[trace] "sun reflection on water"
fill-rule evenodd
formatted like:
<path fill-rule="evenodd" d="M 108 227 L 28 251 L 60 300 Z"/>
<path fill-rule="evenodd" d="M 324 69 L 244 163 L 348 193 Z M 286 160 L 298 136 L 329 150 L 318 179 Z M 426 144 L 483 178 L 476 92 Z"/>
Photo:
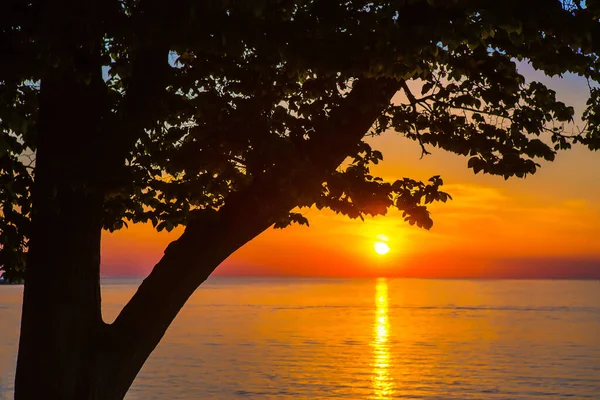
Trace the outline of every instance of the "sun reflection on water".
<path fill-rule="evenodd" d="M 388 316 L 388 287 L 386 278 L 379 278 L 376 283 L 376 294 L 375 298 L 376 308 L 376 316 L 374 326 L 374 331 L 372 344 L 373 350 L 373 378 L 372 376 L 374 395 L 373 399 L 391 399 L 393 395 L 393 380 L 389 372 L 391 360 L 388 340 L 390 327 Z"/>

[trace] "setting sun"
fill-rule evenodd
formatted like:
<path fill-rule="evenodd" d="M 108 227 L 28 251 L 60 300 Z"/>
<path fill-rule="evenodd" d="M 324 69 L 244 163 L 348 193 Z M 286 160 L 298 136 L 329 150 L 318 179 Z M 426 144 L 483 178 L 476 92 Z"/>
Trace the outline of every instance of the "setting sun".
<path fill-rule="evenodd" d="M 387 254 L 390 250 L 390 248 L 387 243 L 379 241 L 377 242 L 375 242 L 374 245 L 375 252 L 381 255 Z"/>

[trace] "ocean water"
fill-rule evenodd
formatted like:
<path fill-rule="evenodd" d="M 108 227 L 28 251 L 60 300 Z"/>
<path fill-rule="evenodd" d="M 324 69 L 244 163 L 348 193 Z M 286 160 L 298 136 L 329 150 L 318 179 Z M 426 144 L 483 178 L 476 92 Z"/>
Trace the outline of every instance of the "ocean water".
<path fill-rule="evenodd" d="M 576 281 L 357 279 L 295 279 L 211 278 L 195 293 L 143 368 L 126 398 L 130 400 L 155 399 L 562 399 L 600 399 L 600 281 Z M 22 286 L 0 286 L 0 398 L 12 398 Z M 136 280 L 106 279 L 103 286 L 103 304 L 106 321 L 111 321 L 135 290 Z"/>

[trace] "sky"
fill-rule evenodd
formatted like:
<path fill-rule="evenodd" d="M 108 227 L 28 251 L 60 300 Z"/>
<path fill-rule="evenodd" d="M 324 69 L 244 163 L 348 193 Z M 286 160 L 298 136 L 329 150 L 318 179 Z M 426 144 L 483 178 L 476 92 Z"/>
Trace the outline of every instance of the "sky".
<path fill-rule="evenodd" d="M 600 152 L 592 152 L 581 147 L 559 153 L 554 163 L 541 162 L 542 166 L 535 175 L 522 179 L 508 179 L 474 173 L 466 167 L 467 158 L 436 149 L 428 149 L 433 153 L 422 158 L 419 145 L 393 132 L 369 140 L 372 147 L 383 151 L 384 161 L 374 168 L 373 172 L 387 180 L 408 177 L 425 181 L 433 175 L 441 175 L 445 182 L 444 189 L 454 198 L 451 202 L 431 205 L 434 227 L 428 231 L 404 223 L 399 212 L 392 210 L 385 216 L 355 220 L 325 210 L 307 209 L 301 211 L 309 219 L 310 227 L 294 225 L 283 230 L 269 229 L 233 254 L 216 270 L 215 275 L 278 276 L 471 278 L 600 278 Z M 145 276 L 160 258 L 167 244 L 181 235 L 182 229 L 158 233 L 149 225 L 138 224 L 114 233 L 104 232 L 102 244 L 102 275 Z M 539 80 L 555 90 L 559 99 L 575 107 L 576 115 L 581 115 L 588 93 L 586 81 L 573 77 L 549 79 L 523 63 L 520 68 L 527 79 Z M 391 251 L 384 255 L 375 253 L 374 245 L 383 234 Z"/>

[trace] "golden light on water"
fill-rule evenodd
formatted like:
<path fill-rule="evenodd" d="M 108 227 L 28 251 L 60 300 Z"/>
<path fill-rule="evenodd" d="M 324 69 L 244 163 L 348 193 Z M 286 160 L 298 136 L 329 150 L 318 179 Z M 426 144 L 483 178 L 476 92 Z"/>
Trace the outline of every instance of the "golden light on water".
<path fill-rule="evenodd" d="M 373 351 L 373 368 L 372 377 L 374 397 L 372 398 L 382 400 L 387 399 L 391 399 L 393 395 L 393 380 L 389 373 L 391 361 L 388 339 L 390 326 L 388 316 L 388 291 L 387 280 L 384 278 L 379 278 L 376 282 L 376 294 L 375 298 L 376 308 L 374 331 L 372 343 Z"/>

